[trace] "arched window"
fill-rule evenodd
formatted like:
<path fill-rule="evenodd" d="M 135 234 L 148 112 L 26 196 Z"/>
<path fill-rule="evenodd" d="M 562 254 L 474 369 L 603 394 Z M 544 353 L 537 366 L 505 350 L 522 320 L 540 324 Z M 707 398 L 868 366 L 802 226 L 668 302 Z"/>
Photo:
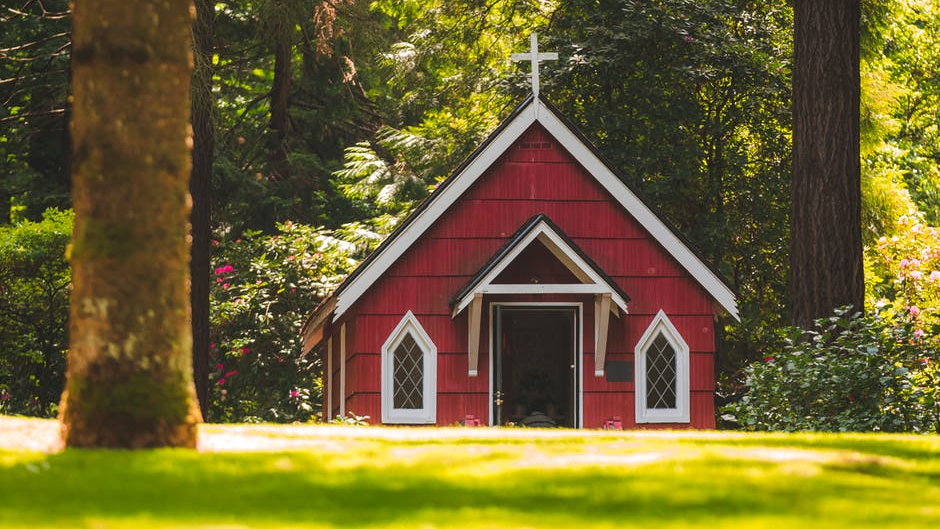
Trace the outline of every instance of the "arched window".
<path fill-rule="evenodd" d="M 635 383 L 636 423 L 686 423 L 690 422 L 689 405 L 690 400 L 689 381 L 689 347 L 664 312 L 660 310 L 636 345 L 635 354 Z"/>
<path fill-rule="evenodd" d="M 382 348 L 382 422 L 392 424 L 432 424 L 436 422 L 436 347 L 413 313 L 409 311 L 391 333 Z"/>

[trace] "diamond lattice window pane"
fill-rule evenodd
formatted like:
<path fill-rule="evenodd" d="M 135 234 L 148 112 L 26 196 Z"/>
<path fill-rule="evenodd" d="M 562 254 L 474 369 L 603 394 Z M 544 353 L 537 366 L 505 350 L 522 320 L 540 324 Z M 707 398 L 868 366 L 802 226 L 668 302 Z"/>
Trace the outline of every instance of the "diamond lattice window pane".
<path fill-rule="evenodd" d="M 648 409 L 675 409 L 677 397 L 677 382 L 676 351 L 660 332 L 647 351 L 647 357 L 646 374 L 647 378 L 646 401 Z"/>
<path fill-rule="evenodd" d="M 393 403 L 395 409 L 423 409 L 423 392 L 424 358 L 423 352 L 409 333 L 395 349 L 393 359 L 394 384 Z"/>

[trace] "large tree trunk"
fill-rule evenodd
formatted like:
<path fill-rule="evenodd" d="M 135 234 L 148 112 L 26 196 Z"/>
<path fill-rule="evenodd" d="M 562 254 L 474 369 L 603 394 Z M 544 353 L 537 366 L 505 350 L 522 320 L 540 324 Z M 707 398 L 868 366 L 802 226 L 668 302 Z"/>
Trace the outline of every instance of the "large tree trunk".
<path fill-rule="evenodd" d="M 73 197 L 76 216 L 72 247 L 73 287 L 70 312 L 70 348 L 67 385 L 62 404 L 62 433 L 67 446 L 141 448 L 163 446 L 195 447 L 198 416 L 192 377 L 189 289 L 190 138 L 189 123 L 192 52 L 190 40 L 191 0 L 164 0 L 160 2 L 135 2 L 124 0 L 86 0 L 76 3 L 73 18 Z"/>
<path fill-rule="evenodd" d="M 858 0 L 833 0 L 829 1 L 797 0 L 795 6 L 793 165 L 790 256 L 791 318 L 795 324 L 807 325 L 815 318 L 831 315 L 833 308 L 843 305 L 862 306 L 864 293 L 862 257 L 859 131 L 859 22 L 860 10 Z"/>
<path fill-rule="evenodd" d="M 203 418 L 208 419 L 209 321 L 209 292 L 210 210 L 211 184 L 214 150 L 214 126 L 213 122 L 214 102 L 211 89 L 212 85 L 213 26 L 214 12 L 212 0 L 195 0 L 196 18 L 193 28 L 195 63 L 193 82 L 192 120 L 194 136 L 193 164 L 190 183 L 193 206 L 191 218 L 192 228 L 191 274 L 192 286 L 191 298 L 192 310 L 193 362 L 195 386 Z"/>

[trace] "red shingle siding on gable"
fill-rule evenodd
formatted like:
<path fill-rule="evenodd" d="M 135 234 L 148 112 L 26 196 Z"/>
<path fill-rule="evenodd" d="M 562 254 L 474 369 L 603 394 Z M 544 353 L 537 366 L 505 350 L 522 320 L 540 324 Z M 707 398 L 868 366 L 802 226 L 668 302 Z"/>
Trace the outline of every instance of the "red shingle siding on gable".
<path fill-rule="evenodd" d="M 531 283 L 554 284 L 576 284 L 580 282 L 574 274 L 559 261 L 553 255 L 541 242 L 536 241 L 520 253 L 492 282 L 498 284 L 522 284 Z"/>
<path fill-rule="evenodd" d="M 448 209 L 334 325 L 334 410 L 340 398 L 346 398 L 346 409 L 360 415 L 369 415 L 375 423 L 381 416 L 380 382 L 382 345 L 408 309 L 413 312 L 438 348 L 438 425 L 454 424 L 470 414 L 486 422 L 490 421 L 488 306 L 484 305 L 478 377 L 467 377 L 467 310 L 451 320 L 450 297 L 468 281 L 525 221 L 540 213 L 548 215 L 554 223 L 630 296 L 629 315 L 609 319 L 608 360 L 632 360 L 634 347 L 656 312 L 664 310 L 690 346 L 691 425 L 696 428 L 714 428 L 714 303 L 710 296 L 593 178 L 537 124 L 524 134 L 461 198 Z M 635 427 L 633 383 L 609 383 L 602 377 L 594 377 L 594 305 L 591 296 L 529 296 L 540 301 L 574 300 L 583 302 L 583 426 L 597 429 L 611 416 L 621 416 L 625 427 Z M 338 329 L 341 322 L 355 323 L 355 327 L 347 326 L 346 395 L 338 395 Z M 487 295 L 486 302 L 502 298 Z"/>

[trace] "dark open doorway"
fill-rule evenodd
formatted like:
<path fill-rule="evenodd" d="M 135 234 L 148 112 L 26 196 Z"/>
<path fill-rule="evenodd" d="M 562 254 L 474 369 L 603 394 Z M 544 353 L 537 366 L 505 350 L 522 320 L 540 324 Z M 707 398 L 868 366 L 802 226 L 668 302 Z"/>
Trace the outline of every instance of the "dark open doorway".
<path fill-rule="evenodd" d="M 513 306 L 499 305 L 495 307 L 494 352 L 494 424 L 503 425 L 511 423 L 535 427 L 578 427 L 578 394 L 579 367 L 577 360 L 578 308 L 573 306 L 535 306 L 531 305 Z"/>

